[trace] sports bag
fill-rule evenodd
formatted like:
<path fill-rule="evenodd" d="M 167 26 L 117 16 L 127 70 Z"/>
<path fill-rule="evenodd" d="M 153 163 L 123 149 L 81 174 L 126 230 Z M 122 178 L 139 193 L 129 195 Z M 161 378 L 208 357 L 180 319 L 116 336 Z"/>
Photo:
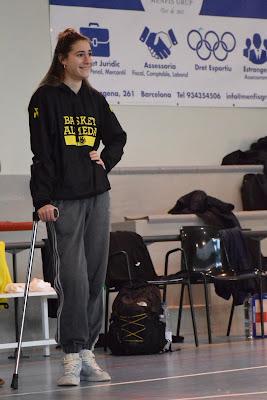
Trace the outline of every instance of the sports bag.
<path fill-rule="evenodd" d="M 144 283 L 134 283 L 123 287 L 117 295 L 113 303 L 108 336 L 108 346 L 114 355 L 133 355 L 158 353 L 162 351 L 167 342 L 165 338 L 165 324 L 161 319 L 163 312 L 161 305 L 161 297 L 159 288 L 155 285 Z"/>
<path fill-rule="evenodd" d="M 254 210 L 267 210 L 267 176 L 263 174 L 246 174 L 244 176 L 241 188 L 241 194 L 243 206 L 243 209 L 247 211 Z"/>

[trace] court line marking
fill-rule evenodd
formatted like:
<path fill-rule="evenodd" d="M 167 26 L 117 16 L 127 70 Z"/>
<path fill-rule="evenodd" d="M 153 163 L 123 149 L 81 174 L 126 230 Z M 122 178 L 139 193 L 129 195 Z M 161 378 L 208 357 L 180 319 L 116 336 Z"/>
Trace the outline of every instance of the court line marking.
<path fill-rule="evenodd" d="M 200 400 L 211 399 L 224 398 L 228 397 L 229 398 L 249 396 L 254 395 L 258 395 L 267 394 L 267 391 L 263 391 L 261 392 L 256 392 L 238 393 L 225 394 L 217 395 L 213 395 L 197 397 L 187 397 L 172 399 L 168 399 L 171 400 Z"/>
<path fill-rule="evenodd" d="M 259 369 L 266 369 L 267 365 L 263 365 L 261 366 L 249 367 L 243 368 L 206 372 L 194 374 L 189 374 L 157 378 L 146 379 L 140 380 L 110 383 L 111 382 L 101 384 L 93 385 L 81 386 L 64 388 L 32 392 L 18 393 L 14 392 L 10 394 L 1 394 L 0 399 L 13 397 L 20 396 L 38 395 L 45 394 L 62 392 L 71 391 L 76 391 L 88 389 L 93 388 L 97 388 L 118 386 L 144 383 L 176 379 L 181 379 L 195 377 L 213 375 L 236 372 L 256 370 Z M 214 397 L 197 397 L 191 398 L 193 400 L 213 398 L 217 398 L 213 396 Z M 182 399 L 172 399 L 175 400 L 190 400 L 190 398 L 180 398 Z M 227 397 L 227 394 L 223 395 Z"/>

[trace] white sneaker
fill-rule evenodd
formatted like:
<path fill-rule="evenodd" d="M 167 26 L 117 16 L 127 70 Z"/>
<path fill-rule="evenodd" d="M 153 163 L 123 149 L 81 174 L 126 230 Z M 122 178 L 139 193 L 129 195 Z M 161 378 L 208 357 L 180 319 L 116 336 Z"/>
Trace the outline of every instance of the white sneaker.
<path fill-rule="evenodd" d="M 106 372 L 100 368 L 100 367 L 95 360 L 95 356 L 91 350 L 84 349 L 79 352 L 82 362 L 82 368 L 80 378 L 81 380 L 85 380 L 91 382 L 95 382 L 110 381 L 111 379 L 110 375 Z"/>
<path fill-rule="evenodd" d="M 80 375 L 82 367 L 82 361 L 79 355 L 79 353 L 69 353 L 63 358 L 64 373 L 62 377 L 58 379 L 57 384 L 60 386 L 75 386 L 79 385 L 80 381 Z"/>

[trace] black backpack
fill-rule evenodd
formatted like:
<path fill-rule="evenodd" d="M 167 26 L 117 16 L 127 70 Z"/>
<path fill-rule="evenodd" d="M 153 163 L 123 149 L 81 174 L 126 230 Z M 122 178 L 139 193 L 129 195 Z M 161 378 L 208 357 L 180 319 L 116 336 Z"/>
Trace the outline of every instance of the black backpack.
<path fill-rule="evenodd" d="M 165 324 L 161 319 L 163 312 L 161 304 L 161 297 L 159 288 L 155 285 L 144 283 L 136 283 L 130 283 L 121 288 L 113 303 L 108 336 L 108 346 L 114 355 L 134 355 L 158 353 L 162 351 L 167 342 L 165 338 Z"/>

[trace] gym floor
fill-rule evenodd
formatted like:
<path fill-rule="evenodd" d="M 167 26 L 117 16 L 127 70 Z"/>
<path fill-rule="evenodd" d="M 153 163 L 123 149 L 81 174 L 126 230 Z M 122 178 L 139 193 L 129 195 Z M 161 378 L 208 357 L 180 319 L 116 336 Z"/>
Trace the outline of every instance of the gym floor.
<path fill-rule="evenodd" d="M 102 349 L 97 349 L 96 356 L 98 363 L 112 375 L 112 381 L 107 383 L 89 383 L 84 382 L 78 387 L 57 387 L 56 382 L 62 371 L 61 362 L 62 352 L 51 347 L 51 357 L 43 357 L 40 350 L 25 349 L 23 353 L 31 357 L 22 359 L 19 368 L 19 386 L 17 390 L 10 389 L 10 385 L 14 368 L 14 360 L 9 360 L 7 352 L 0 352 L 0 377 L 6 381 L 5 385 L 0 388 L 0 399 L 47 400 L 65 399 L 69 400 L 92 399 L 118 400 L 143 399 L 185 400 L 216 399 L 239 399 L 260 400 L 267 399 L 267 339 L 259 339 L 248 341 L 236 337 L 228 339 L 216 337 L 211 345 L 205 344 L 205 339 L 200 340 L 200 345 L 197 349 L 192 342 L 173 346 L 173 352 L 155 355 L 119 357 L 104 353 Z"/>

